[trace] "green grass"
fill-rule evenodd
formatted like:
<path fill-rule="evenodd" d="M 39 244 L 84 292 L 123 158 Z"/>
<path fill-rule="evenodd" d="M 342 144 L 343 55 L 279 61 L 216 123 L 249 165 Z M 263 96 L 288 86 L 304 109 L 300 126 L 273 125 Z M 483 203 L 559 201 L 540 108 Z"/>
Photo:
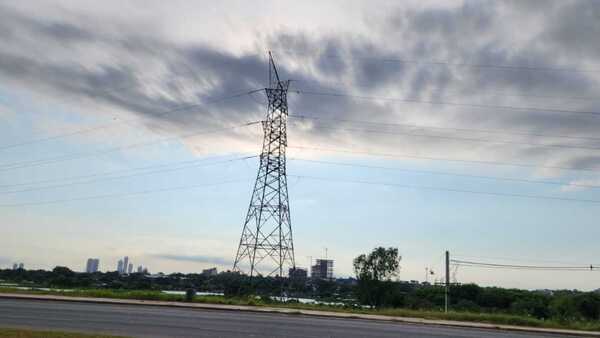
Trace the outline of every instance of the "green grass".
<path fill-rule="evenodd" d="M 316 310 L 346 313 L 363 314 L 418 318 L 425 319 L 476 322 L 492 324 L 546 328 L 567 329 L 590 331 L 600 331 L 600 321 L 596 322 L 561 322 L 550 320 L 542 320 L 530 317 L 498 313 L 484 313 L 462 312 L 449 311 L 447 314 L 441 311 L 423 310 L 417 310 L 397 308 L 367 309 L 350 308 L 338 306 L 315 305 L 305 304 L 283 304 L 270 304 L 266 306 L 297 309 Z"/>
<path fill-rule="evenodd" d="M 117 336 L 102 335 L 90 334 L 86 334 L 70 332 L 46 331 L 41 331 L 21 329 L 10 329 L 0 328 L 0 337 L 21 338 L 116 338 Z"/>
<path fill-rule="evenodd" d="M 420 318 L 426 319 L 477 322 L 493 324 L 549 328 L 570 329 L 592 331 L 600 331 L 600 321 L 591 322 L 562 322 L 551 320 L 542 320 L 530 317 L 498 313 L 451 312 L 445 313 L 441 311 L 423 310 L 416 310 L 397 308 L 371 309 L 338 306 L 267 301 L 254 297 L 195 296 L 194 302 L 200 303 L 256 306 L 302 310 L 310 310 L 360 314 L 385 315 L 390 316 Z M 180 302 L 185 301 L 185 295 L 171 295 L 156 291 L 128 290 L 94 289 L 78 289 L 71 292 L 32 290 L 21 290 L 8 287 L 0 287 L 0 293 L 12 293 L 35 294 L 101 298 L 151 300 Z"/>

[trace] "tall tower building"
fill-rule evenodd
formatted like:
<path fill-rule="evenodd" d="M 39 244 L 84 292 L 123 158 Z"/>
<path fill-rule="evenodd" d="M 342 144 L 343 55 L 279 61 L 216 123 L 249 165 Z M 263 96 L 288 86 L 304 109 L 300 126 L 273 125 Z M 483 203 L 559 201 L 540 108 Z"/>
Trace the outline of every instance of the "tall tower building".
<path fill-rule="evenodd" d="M 316 279 L 320 279 L 333 280 L 333 269 L 334 261 L 329 259 L 317 259 L 316 264 L 311 267 L 311 278 Z"/>
<path fill-rule="evenodd" d="M 124 263 L 122 259 L 119 259 L 118 261 L 117 268 L 117 272 L 120 274 L 122 274 L 124 270 Z"/>
<path fill-rule="evenodd" d="M 98 271 L 99 265 L 99 259 L 95 258 L 88 258 L 86 265 L 86 272 L 89 273 L 93 273 Z"/>

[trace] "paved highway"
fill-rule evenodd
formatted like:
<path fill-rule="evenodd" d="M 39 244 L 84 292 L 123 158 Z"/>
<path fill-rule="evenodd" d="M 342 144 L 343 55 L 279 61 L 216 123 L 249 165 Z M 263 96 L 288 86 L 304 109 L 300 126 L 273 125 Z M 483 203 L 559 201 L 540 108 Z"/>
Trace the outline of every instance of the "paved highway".
<path fill-rule="evenodd" d="M 23 327 L 37 329 L 52 329 L 69 331 L 116 334 L 137 337 L 269 337 L 376 337 L 427 338 L 478 338 L 482 337 L 505 338 L 512 337 L 519 338 L 560 337 L 556 335 L 546 335 L 475 329 L 470 329 L 425 325 L 396 323 L 351 319 L 334 319 L 294 315 L 259 313 L 232 311 L 188 309 L 146 306 L 81 303 L 51 301 L 0 299 L 0 327 Z"/>

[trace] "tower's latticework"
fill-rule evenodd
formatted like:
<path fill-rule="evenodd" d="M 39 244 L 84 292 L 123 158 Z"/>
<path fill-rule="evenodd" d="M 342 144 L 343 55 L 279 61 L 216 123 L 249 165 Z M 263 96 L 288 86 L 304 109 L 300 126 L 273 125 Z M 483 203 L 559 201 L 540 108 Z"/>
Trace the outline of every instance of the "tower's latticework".
<path fill-rule="evenodd" d="M 269 52 L 269 88 L 265 89 L 268 100 L 267 118 L 263 123 L 264 137 L 258 173 L 244 225 L 234 265 L 234 271 L 249 272 L 250 276 L 255 275 L 284 275 L 284 267 L 295 267 L 294 252 L 289 208 L 286 169 L 287 125 L 288 110 L 287 95 L 290 80 L 280 81 L 278 73 L 271 54 Z"/>

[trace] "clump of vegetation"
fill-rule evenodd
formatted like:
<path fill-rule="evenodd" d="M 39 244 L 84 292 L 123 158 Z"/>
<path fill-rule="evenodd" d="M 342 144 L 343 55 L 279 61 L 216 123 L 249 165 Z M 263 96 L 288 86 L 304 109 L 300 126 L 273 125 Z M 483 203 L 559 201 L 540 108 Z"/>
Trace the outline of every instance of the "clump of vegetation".
<path fill-rule="evenodd" d="M 363 254 L 357 257 L 353 263 L 355 272 L 358 278 L 358 284 L 355 291 L 360 302 L 375 307 L 379 307 L 387 302 L 393 302 L 394 291 L 393 283 L 390 279 L 398 274 L 400 259 L 397 248 L 387 248 L 380 247 L 375 249 L 367 255 Z"/>

